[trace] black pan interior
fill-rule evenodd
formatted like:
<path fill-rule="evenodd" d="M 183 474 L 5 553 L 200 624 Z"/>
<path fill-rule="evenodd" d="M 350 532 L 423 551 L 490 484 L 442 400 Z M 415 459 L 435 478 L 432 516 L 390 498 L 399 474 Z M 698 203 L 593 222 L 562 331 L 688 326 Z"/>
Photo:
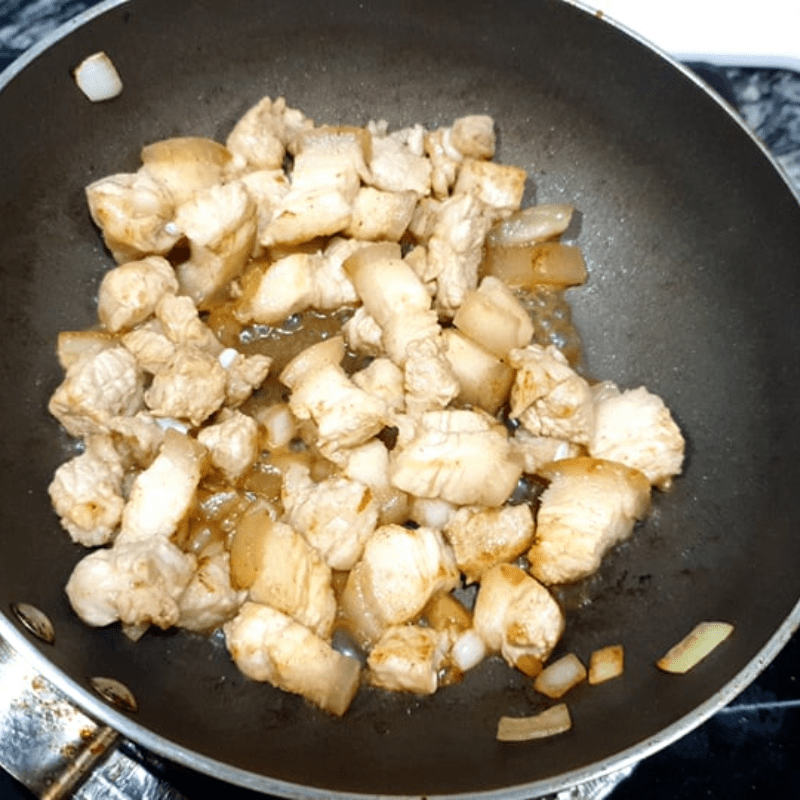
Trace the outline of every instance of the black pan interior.
<path fill-rule="evenodd" d="M 133 721 L 178 746 L 181 760 L 192 751 L 252 774 L 328 791 L 432 795 L 522 787 L 584 768 L 641 744 L 693 712 L 749 665 L 800 597 L 798 515 L 798 313 L 800 217 L 796 200 L 768 159 L 730 115 L 680 70 L 601 19 L 560 0 L 430 2 L 201 0 L 137 0 L 117 6 L 55 44 L 0 92 L 0 269 L 2 273 L 2 549 L 0 557 L 0 598 L 4 610 L 17 601 L 35 602 L 54 619 L 58 638 L 47 657 L 82 686 L 90 675 L 114 675 L 132 688 L 140 704 Z M 167 136 L 193 134 L 223 139 L 239 115 L 264 94 L 281 95 L 320 122 L 365 124 L 370 118 L 435 126 L 467 113 L 490 113 L 498 122 L 500 160 L 525 166 L 532 177 L 529 200 L 575 203 L 583 218 L 579 237 L 592 275 L 587 286 L 570 294 L 590 374 L 630 387 L 643 384 L 664 397 L 688 437 L 687 469 L 630 542 L 614 552 L 597 575 L 565 596 L 570 618 L 560 652 L 573 651 L 585 659 L 596 646 L 622 641 L 628 654 L 625 677 L 602 687 L 580 687 L 569 696 L 574 730 L 551 741 L 513 746 L 497 744 L 493 734 L 499 715 L 531 713 L 543 706 L 524 679 L 490 662 L 430 700 L 364 691 L 343 720 L 330 720 L 296 698 L 247 681 L 231 666 L 222 646 L 181 634 L 150 634 L 133 646 L 115 629 L 91 631 L 74 620 L 61 589 L 81 551 L 69 543 L 48 506 L 46 485 L 71 446 L 44 409 L 61 376 L 54 355 L 56 333 L 93 324 L 95 287 L 111 262 L 85 210 L 82 187 L 100 175 L 136 169 L 140 145 Z M 723 650 L 686 677 L 658 673 L 653 661 L 700 619 L 733 621 L 737 630 Z M 108 51 L 126 83 L 121 98 L 92 106 L 77 92 L 68 70 L 98 48 Z"/>

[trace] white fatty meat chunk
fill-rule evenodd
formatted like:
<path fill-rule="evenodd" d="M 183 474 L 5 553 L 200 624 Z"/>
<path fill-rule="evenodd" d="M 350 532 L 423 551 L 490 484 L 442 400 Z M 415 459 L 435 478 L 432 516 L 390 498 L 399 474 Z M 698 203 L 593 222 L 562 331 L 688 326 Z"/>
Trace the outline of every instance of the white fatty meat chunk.
<path fill-rule="evenodd" d="M 299 465 L 288 468 L 284 473 L 282 487 L 282 500 L 289 524 L 303 535 L 333 570 L 350 570 L 361 556 L 365 543 L 375 530 L 378 522 L 379 507 L 370 488 L 361 482 L 342 477 L 331 477 L 316 484 L 311 478 L 308 469 Z"/>
<path fill-rule="evenodd" d="M 134 326 L 151 315 L 161 297 L 168 292 L 177 293 L 179 287 L 173 268 L 166 259 L 158 256 L 152 256 L 140 261 L 129 262 L 109 271 L 103 278 L 98 293 L 98 313 L 100 320 L 108 330 L 114 333 Z"/>
<path fill-rule="evenodd" d="M 444 535 L 453 548 L 457 564 L 469 583 L 479 581 L 486 571 L 498 564 L 511 561 L 524 553 L 532 545 L 534 534 L 534 520 L 530 507 L 526 504 L 506 506 L 497 509 L 484 509 L 477 507 L 464 507 L 457 509 L 444 528 Z"/>
<path fill-rule="evenodd" d="M 558 604 L 546 588 L 518 567 L 506 564 L 493 567 L 483 576 L 474 606 L 473 624 L 490 652 L 500 653 L 506 662 L 527 674 L 536 675 L 557 644 L 565 628 L 565 618 Z"/>
<path fill-rule="evenodd" d="M 167 188 L 177 206 L 186 201 L 199 192 L 222 182 L 232 161 L 232 155 L 223 145 L 209 138 L 188 136 L 170 138 L 153 142 L 143 147 L 141 152 L 142 170 Z"/>
<path fill-rule="evenodd" d="M 371 146 L 371 158 L 369 164 L 371 179 L 371 185 L 383 191 L 397 193 L 412 192 L 419 198 L 430 193 L 431 187 L 432 164 L 424 154 L 424 129 L 419 125 L 414 129 L 408 129 L 389 135 L 373 135 Z"/>
<path fill-rule="evenodd" d="M 360 678 L 360 665 L 357 660 L 340 654 L 325 641 L 286 615 L 268 606 L 247 602 L 235 618 L 224 626 L 227 647 L 238 668 L 252 680 L 268 682 L 280 689 L 303 696 L 323 709 L 337 716 L 344 714 L 358 689 Z"/>
<path fill-rule="evenodd" d="M 197 433 L 197 440 L 207 448 L 211 465 L 220 471 L 228 481 L 234 482 L 252 466 L 259 454 L 259 431 L 258 424 L 254 418 L 238 411 L 224 409 L 219 416 L 219 421 L 204 427 Z"/>
<path fill-rule="evenodd" d="M 125 501 L 122 495 L 122 485 L 124 474 L 123 464 L 109 436 L 97 435 L 87 438 L 84 452 L 61 465 L 56 471 L 48 490 L 54 508 L 62 524 L 74 541 L 89 547 L 110 543 L 120 521 Z"/>
<path fill-rule="evenodd" d="M 441 332 L 436 313 L 432 308 L 430 295 L 419 277 L 409 265 L 399 257 L 400 251 L 396 245 L 387 243 L 374 245 L 361 251 L 345 263 L 345 269 L 350 276 L 366 311 L 382 330 L 381 338 L 388 356 L 399 366 L 403 366 L 408 355 L 407 348 L 410 343 L 419 339 L 436 338 Z"/>
<path fill-rule="evenodd" d="M 496 143 L 494 128 L 494 121 L 489 115 L 469 115 L 455 120 L 449 131 L 449 142 L 463 157 L 477 159 L 489 159 L 494 156 Z"/>
<path fill-rule="evenodd" d="M 674 477 L 681 472 L 685 446 L 681 432 L 661 398 L 642 387 L 622 392 L 609 382 L 593 387 L 595 406 L 595 427 L 589 446 L 589 452 L 593 457 L 620 462 L 641 471 L 654 486 L 667 489 Z"/>
<path fill-rule="evenodd" d="M 452 315 L 461 305 L 467 292 L 477 287 L 479 267 L 483 257 L 483 244 L 491 224 L 491 218 L 486 214 L 484 205 L 471 194 L 463 193 L 455 195 L 443 202 L 437 211 L 432 233 L 428 243 L 428 277 L 436 279 L 437 288 L 436 299 L 437 307 L 444 313 Z"/>
<path fill-rule="evenodd" d="M 384 352 L 383 337 L 383 331 L 381 327 L 363 306 L 358 306 L 353 315 L 342 327 L 342 333 L 351 350 L 370 355 L 377 355 Z"/>
<path fill-rule="evenodd" d="M 174 214 L 173 200 L 168 190 L 142 171 L 138 173 L 113 175 L 90 184 L 85 190 L 91 216 L 96 225 L 101 229 L 105 243 L 118 264 L 140 259 L 150 255 L 164 255 L 172 249 L 180 237 L 180 232 L 171 225 Z"/>
<path fill-rule="evenodd" d="M 537 474 L 542 467 L 551 462 L 576 457 L 582 454 L 582 450 L 580 446 L 566 440 L 551 437 L 537 436 L 529 432 L 524 427 L 519 427 L 510 439 L 513 455 L 522 465 L 524 474 Z"/>
<path fill-rule="evenodd" d="M 264 532 L 260 562 L 255 580 L 249 588 L 249 599 L 272 607 L 288 615 L 321 637 L 327 639 L 330 635 L 336 614 L 336 601 L 332 585 L 332 572 L 317 550 L 306 541 L 303 536 L 287 524 L 271 521 Z"/>
<path fill-rule="evenodd" d="M 211 329 L 200 317 L 197 307 L 189 297 L 182 295 L 173 295 L 165 294 L 158 303 L 155 310 L 155 322 L 160 324 L 162 332 L 173 342 L 177 345 L 193 347 L 215 356 L 219 355 L 224 348 Z"/>
<path fill-rule="evenodd" d="M 307 118 L 298 110 L 287 107 L 284 97 L 273 99 L 265 97 L 247 111 L 239 120 L 227 138 L 226 145 L 231 152 L 245 163 L 250 170 L 281 170 L 287 147 L 293 151 L 293 144 L 300 133 L 313 127 L 313 122 Z"/>
<path fill-rule="evenodd" d="M 565 439 L 576 444 L 587 445 L 591 439 L 594 422 L 594 410 L 591 390 L 587 382 L 570 367 L 565 356 L 554 346 L 550 345 L 545 348 L 533 344 L 523 348 L 510 351 L 509 362 L 517 371 L 511 394 L 510 416 L 519 419 L 526 429 L 535 435 Z"/>
<path fill-rule="evenodd" d="M 415 625 L 392 626 L 381 637 L 370 652 L 367 662 L 370 683 L 390 690 L 405 691 L 420 695 L 434 694 L 438 687 L 438 674 L 445 660 L 449 642 L 447 633 Z"/>
<path fill-rule="evenodd" d="M 312 420 L 318 427 L 318 444 L 323 453 L 355 446 L 369 440 L 384 427 L 388 418 L 386 403 L 380 398 L 367 392 L 355 385 L 338 363 L 324 363 L 304 372 L 294 384 L 289 387 L 293 389 L 289 402 L 293 415 L 300 421 Z M 291 368 L 291 364 L 281 374 L 281 379 L 285 384 L 287 371 Z"/>
<path fill-rule="evenodd" d="M 152 375 L 164 368 L 172 360 L 178 346 L 164 333 L 159 321 L 152 320 L 124 334 L 121 339 L 123 345 L 133 354 L 141 369 Z"/>
<path fill-rule="evenodd" d="M 108 426 L 117 451 L 123 459 L 123 463 L 129 467 L 145 468 L 150 465 L 157 455 L 164 439 L 165 429 L 149 414 L 142 411 L 131 417 L 117 417 L 110 420 Z"/>
<path fill-rule="evenodd" d="M 104 349 L 93 356 L 79 360 L 67 370 L 64 380 L 55 391 L 49 402 L 49 411 L 73 437 L 81 437 L 94 433 L 106 432 L 109 420 L 114 417 L 134 414 L 142 408 L 143 390 L 142 375 L 135 358 L 127 349 L 120 345 Z"/>
<path fill-rule="evenodd" d="M 444 409 L 460 392 L 461 387 L 448 360 L 444 354 L 443 340 L 440 336 L 435 339 L 421 339 L 410 342 L 406 348 L 407 357 L 404 366 L 404 378 L 405 404 L 407 412 L 412 415 L 418 415 L 427 411 Z"/>
<path fill-rule="evenodd" d="M 354 624 L 357 636 L 363 644 L 371 644 L 378 640 L 386 629 L 412 620 L 420 614 L 432 596 L 437 593 L 450 591 L 459 584 L 459 575 L 452 552 L 438 531 L 422 527 L 412 530 L 395 524 L 379 527 L 366 543 L 362 558 L 350 572 L 341 600 L 341 606 L 347 618 Z"/>
<path fill-rule="evenodd" d="M 215 630 L 234 617 L 246 599 L 247 593 L 243 591 L 236 591 L 231 587 L 230 572 L 230 556 L 226 551 L 212 556 L 201 556 L 198 560 L 197 570 L 178 600 L 179 612 L 178 627 L 200 633 L 209 633 Z"/>
<path fill-rule="evenodd" d="M 224 295 L 230 282 L 241 274 L 256 242 L 257 226 L 256 204 L 242 182 L 232 182 L 227 184 L 214 186 L 199 192 L 177 209 L 174 225 L 187 237 L 190 247 L 190 259 L 175 268 L 182 289 L 199 307 L 207 307 L 210 302 Z"/>
<path fill-rule="evenodd" d="M 646 513 L 650 499 L 650 486 L 643 473 L 618 463 L 588 458 L 576 458 L 555 462 L 541 472 L 552 481 L 540 497 L 535 541 L 528 553 L 531 574 L 543 583 L 554 584 L 575 581 L 596 572 L 607 551 L 631 535 L 636 521 Z"/>
<path fill-rule="evenodd" d="M 227 376 L 218 359 L 203 351 L 190 347 L 180 347 L 167 365 L 154 376 L 150 387 L 145 393 L 145 402 L 154 416 L 188 420 L 191 425 L 198 426 L 223 405 L 226 397 Z"/>
<path fill-rule="evenodd" d="M 256 240 L 260 241 L 272 220 L 277 209 L 288 193 L 290 188 L 289 181 L 282 169 L 264 169 L 242 175 L 241 181 L 256 204 L 256 215 L 257 229 Z M 261 251 L 256 247 L 252 255 L 260 255 Z"/>
<path fill-rule="evenodd" d="M 132 486 L 128 502 L 124 509 L 118 541 L 137 541 L 150 539 L 154 537 L 168 538 L 174 533 L 189 511 L 201 476 L 205 449 L 192 438 L 173 430 L 166 430 L 159 454 L 150 466 L 136 477 Z"/>
<path fill-rule="evenodd" d="M 414 191 L 398 192 L 383 191 L 372 187 L 362 187 L 358 192 L 353 202 L 351 218 L 343 233 L 356 239 L 370 241 L 399 241 L 408 227 L 414 211 L 418 197 Z"/>
<path fill-rule="evenodd" d="M 305 133 L 299 138 L 292 174 L 290 191 L 278 207 L 261 240 L 261 244 L 267 247 L 279 244 L 295 244 L 308 241 L 320 236 L 332 235 L 345 229 L 350 222 L 353 204 L 362 180 L 368 173 L 365 161 L 365 147 L 368 143 L 368 136 L 365 131 L 351 128 L 333 128 L 323 127 Z"/>
<path fill-rule="evenodd" d="M 523 168 L 483 160 L 469 159 L 460 168 L 453 194 L 468 193 L 476 197 L 489 211 L 489 215 L 494 220 L 504 218 L 519 209 L 523 196 L 527 174 Z"/>
<path fill-rule="evenodd" d="M 404 371 L 386 357 L 376 357 L 365 368 L 352 374 L 352 380 L 359 388 L 384 400 L 390 413 L 401 413 L 405 407 Z"/>
<path fill-rule="evenodd" d="M 236 408 L 246 401 L 256 389 L 260 387 L 266 378 L 272 365 L 272 358 L 258 353 L 248 357 L 231 348 L 220 353 L 219 360 L 226 372 L 226 405 L 232 408 Z"/>
<path fill-rule="evenodd" d="M 346 451 L 340 451 L 337 460 L 344 476 L 365 485 L 369 488 L 378 507 L 378 524 L 403 523 L 408 517 L 408 496 L 391 485 L 389 478 L 390 455 L 386 445 L 378 439 L 372 439 L 364 444 Z"/>
<path fill-rule="evenodd" d="M 392 453 L 391 480 L 394 486 L 417 497 L 439 498 L 458 505 L 498 506 L 505 502 L 513 491 L 521 474 L 521 467 L 513 460 L 505 429 L 485 414 L 466 410 L 428 411 L 416 419 L 404 418 L 400 424 L 398 442 Z"/>
<path fill-rule="evenodd" d="M 154 540 L 123 543 L 116 542 L 111 548 L 97 549 L 77 563 L 66 585 L 66 592 L 73 609 L 83 621 L 92 626 L 101 627 L 119 621 L 128 626 L 145 626 L 151 624 L 164 629 L 176 624 L 180 615 L 178 602 L 194 573 L 196 564 L 194 556 L 187 555 L 167 539 L 159 537 Z"/>

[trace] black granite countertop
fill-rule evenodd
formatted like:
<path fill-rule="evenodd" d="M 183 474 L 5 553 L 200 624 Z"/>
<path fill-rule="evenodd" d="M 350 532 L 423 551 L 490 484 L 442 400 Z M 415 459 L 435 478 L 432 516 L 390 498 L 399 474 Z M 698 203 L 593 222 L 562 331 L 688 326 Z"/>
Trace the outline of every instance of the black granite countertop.
<path fill-rule="evenodd" d="M 718 797 L 731 798 L 794 797 L 800 789 L 800 639 L 796 635 L 763 674 L 727 707 L 680 741 L 640 763 L 629 777 L 606 795 L 616 800 Z M 767 146 L 800 193 L 800 74 L 784 70 L 731 68 L 706 64 L 690 66 L 737 109 L 746 123 Z M 65 22 L 96 3 L 91 0 L 0 0 L 0 71 L 10 64 L 15 58 Z M 178 768 L 174 773 L 175 785 L 191 800 L 213 792 L 232 800 L 257 797 L 251 793 L 222 787 L 206 778 Z M 0 770 L 0 799 L 25 800 L 33 796 Z M 563 791 L 558 800 L 581 796 Z"/>

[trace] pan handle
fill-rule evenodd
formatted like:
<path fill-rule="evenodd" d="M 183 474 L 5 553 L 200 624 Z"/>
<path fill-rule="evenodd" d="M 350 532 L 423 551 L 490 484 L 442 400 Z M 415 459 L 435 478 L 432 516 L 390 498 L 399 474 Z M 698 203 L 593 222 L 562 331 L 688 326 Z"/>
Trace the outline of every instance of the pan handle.
<path fill-rule="evenodd" d="M 116 731 L 89 718 L 48 681 L 26 663 L 6 641 L 0 638 L 0 766 L 42 800 L 62 800 L 69 797 L 79 800 L 101 800 L 112 796 L 125 800 L 185 800 L 180 793 L 125 751 L 132 749 Z"/>

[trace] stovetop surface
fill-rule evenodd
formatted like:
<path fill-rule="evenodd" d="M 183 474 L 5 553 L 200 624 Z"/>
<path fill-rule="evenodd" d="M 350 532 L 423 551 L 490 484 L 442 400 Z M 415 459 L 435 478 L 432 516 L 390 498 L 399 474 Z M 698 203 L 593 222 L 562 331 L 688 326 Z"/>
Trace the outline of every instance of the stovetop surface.
<path fill-rule="evenodd" d="M 714 797 L 735 798 L 794 797 L 800 788 L 800 635 L 796 635 L 762 675 L 734 701 L 685 738 L 640 763 L 631 774 L 608 795 L 612 800 L 667 799 Z M 760 136 L 796 186 L 800 188 L 800 74 L 789 70 L 722 67 L 707 63 L 689 65 L 739 110 L 746 123 Z M 0 0 L 0 70 L 63 22 L 96 3 L 91 0 Z M 164 764 L 165 775 L 188 800 L 199 800 L 211 792 L 228 800 L 253 800 L 264 796 L 225 785 L 177 766 Z M 34 796 L 4 772 L 0 771 L 0 800 L 29 800 Z"/>

